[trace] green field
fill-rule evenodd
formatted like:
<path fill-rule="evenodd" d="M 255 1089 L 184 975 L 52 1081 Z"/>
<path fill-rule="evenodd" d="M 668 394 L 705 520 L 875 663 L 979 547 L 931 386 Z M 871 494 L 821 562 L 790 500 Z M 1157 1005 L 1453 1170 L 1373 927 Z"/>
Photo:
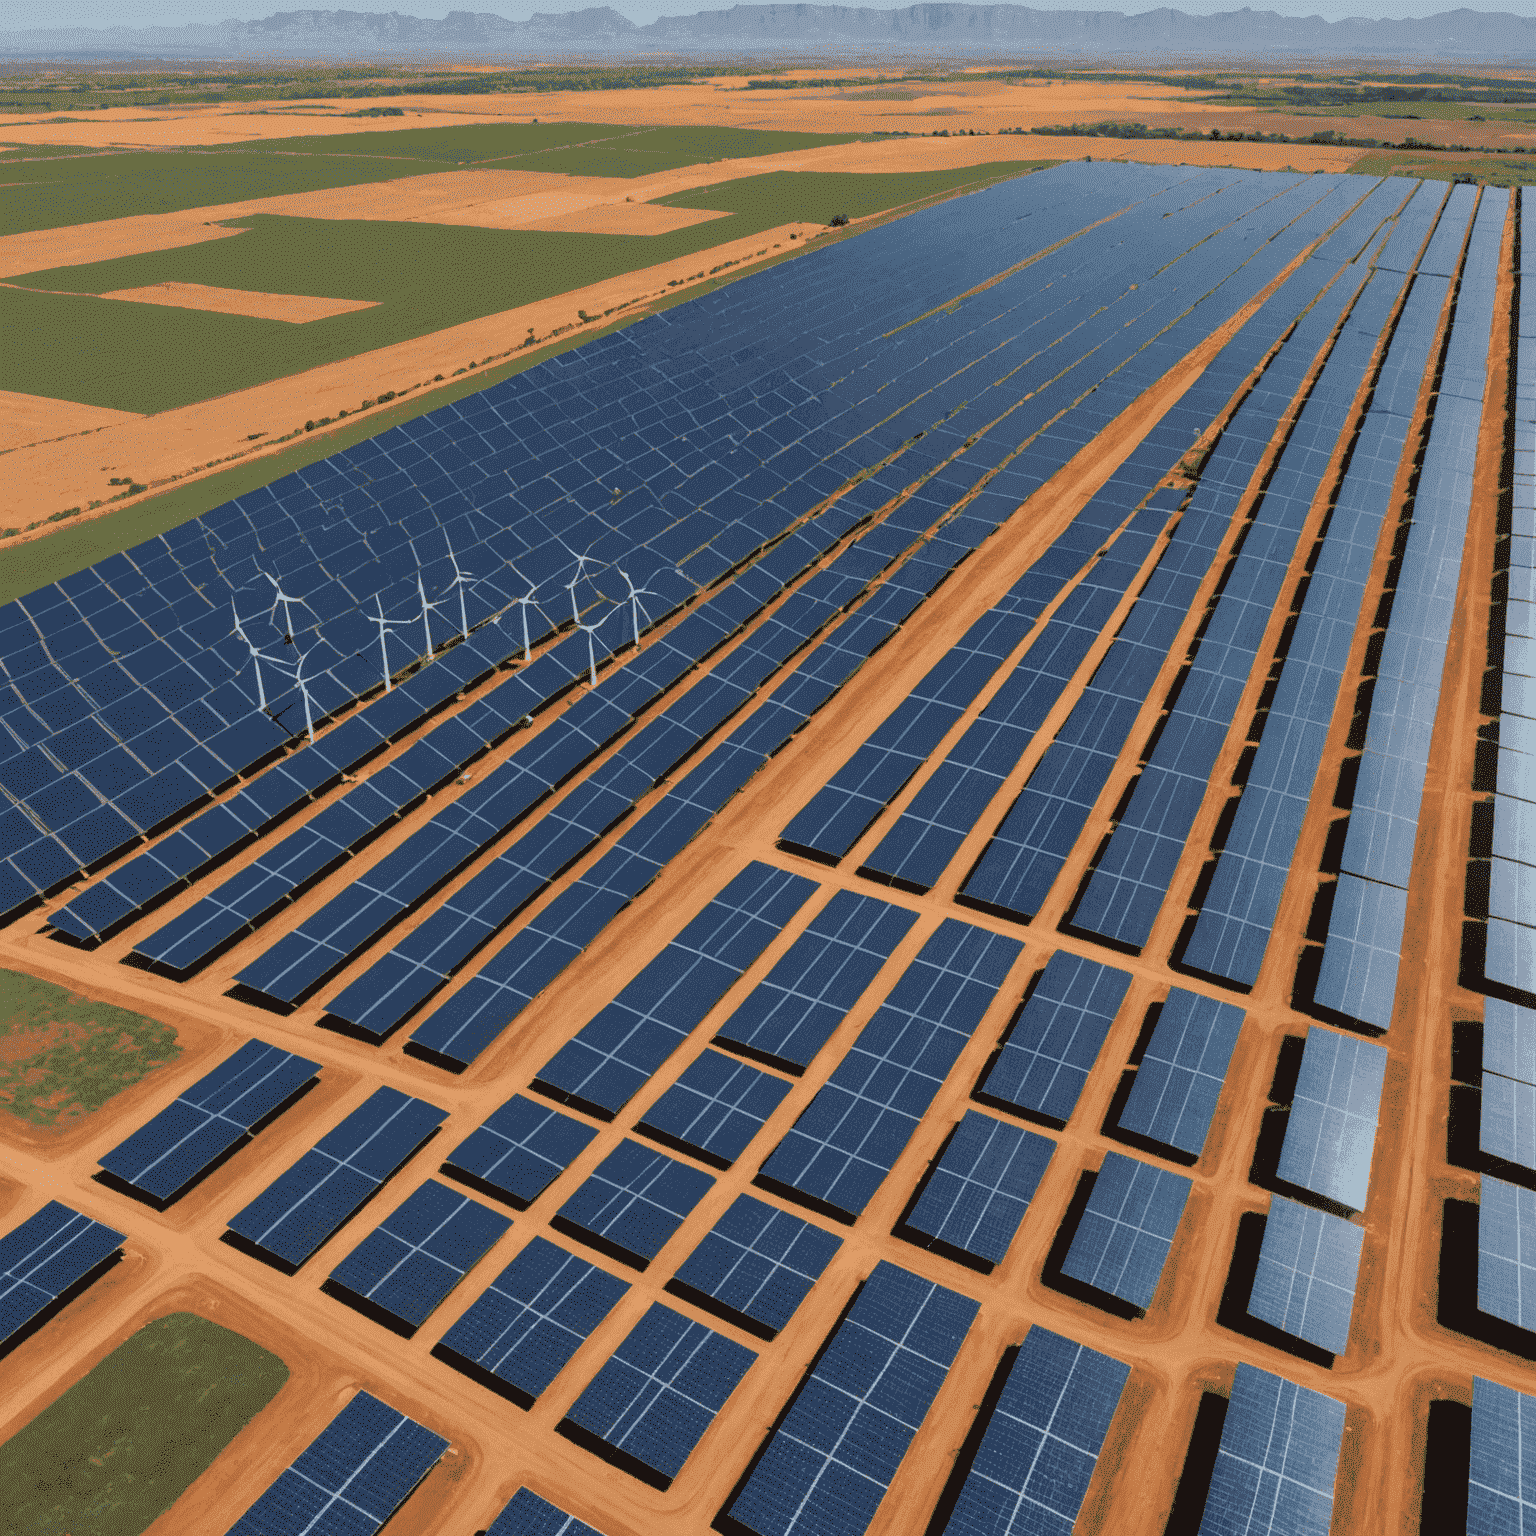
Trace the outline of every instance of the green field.
<path fill-rule="evenodd" d="M 281 1359 L 246 1339 L 191 1313 L 176 1313 L 145 1325 L 0 1448 L 0 1530 L 27 1536 L 139 1536 L 208 1467 L 245 1424 L 275 1396 L 290 1374 Z"/>
<path fill-rule="evenodd" d="M 139 214 L 171 212 L 267 197 L 363 184 L 471 165 L 578 175 L 633 176 L 726 158 L 742 158 L 853 141 L 859 136 L 785 133 L 723 128 L 639 128 L 591 123 L 497 124 L 255 140 L 217 147 L 87 154 L 50 147 L 50 157 L 15 165 L 18 184 L 0 187 L 0 234 L 55 228 Z"/>
<path fill-rule="evenodd" d="M 1536 157 L 1509 155 L 1461 155 L 1425 153 L 1411 150 L 1366 151 L 1350 168 L 1353 173 L 1383 176 L 1391 175 L 1447 180 L 1465 177 L 1481 183 L 1509 187 L 1536 184 Z"/>
<path fill-rule="evenodd" d="M 825 224 L 836 212 L 854 217 L 1024 172 L 1033 164 L 1007 163 L 912 175 L 769 173 L 673 196 L 672 205 L 726 209 L 731 216 L 655 237 L 477 229 L 467 226 L 255 216 L 240 219 L 247 232 L 227 239 L 16 277 L 0 291 L 0 329 L 32 343 L 0 354 L 0 388 L 146 414 L 170 409 L 366 352 L 755 234 L 793 219 Z M 183 281 L 228 288 L 374 301 L 376 307 L 302 324 L 93 298 L 94 294 L 166 281 Z"/>
<path fill-rule="evenodd" d="M 175 1029 L 163 1023 L 108 1004 L 98 1003 L 24 974 L 0 969 L 0 1108 L 34 1126 L 63 1127 L 100 1107 L 114 1096 L 180 1055 Z"/>

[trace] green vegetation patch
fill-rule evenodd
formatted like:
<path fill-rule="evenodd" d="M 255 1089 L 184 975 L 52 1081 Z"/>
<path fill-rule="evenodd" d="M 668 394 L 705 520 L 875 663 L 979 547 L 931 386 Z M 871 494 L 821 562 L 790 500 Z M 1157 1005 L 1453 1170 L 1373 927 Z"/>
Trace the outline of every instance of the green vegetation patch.
<path fill-rule="evenodd" d="M 194 1314 L 182 1312 L 163 1317 L 141 1328 L 0 1448 L 0 1530 L 36 1536 L 137 1536 L 166 1510 L 280 1389 L 290 1374 L 281 1359 L 247 1339 Z"/>
<path fill-rule="evenodd" d="M 16 277 L 0 291 L 0 333 L 29 337 L 28 347 L 0 349 L 0 389 L 149 414 L 221 395 L 540 300 L 752 235 L 793 219 L 825 224 L 837 213 L 857 217 L 1028 170 L 1024 162 L 1001 164 L 908 175 L 773 173 L 689 192 L 667 200 L 680 206 L 723 209 L 731 216 L 656 236 L 491 230 L 458 225 L 288 218 L 274 215 L 243 217 L 238 237 Z M 256 291 L 371 301 L 374 307 L 303 324 L 91 297 L 97 294 L 170 281 Z"/>
<path fill-rule="evenodd" d="M 175 1029 L 163 1023 L 108 1004 L 95 1002 L 25 974 L 0 969 L 0 1107 L 32 1125 L 53 1128 L 66 1126 L 100 1107 L 113 1097 L 180 1055 Z M 6 1483 L 0 1466 L 0 1489 Z M 12 1529 L 0 1520 L 0 1530 Z"/>
<path fill-rule="evenodd" d="M 431 162 L 402 159 L 331 157 L 177 150 L 84 155 L 15 164 L 6 173 L 22 183 L 0 189 L 0 235 L 48 229 L 137 215 L 170 212 L 266 197 L 376 182 L 442 169 Z"/>
<path fill-rule="evenodd" d="M 669 127 L 630 131 L 623 137 L 541 155 L 535 161 L 518 161 L 518 167 L 574 175 L 633 177 L 724 159 L 745 158 L 854 142 L 866 136 L 855 134 L 822 134 L 707 127 Z"/>
<path fill-rule="evenodd" d="M 214 150 L 216 154 L 243 153 L 406 158 L 431 162 L 438 168 L 513 156 L 521 156 L 588 141 L 620 137 L 637 131 L 622 125 L 575 122 L 552 123 L 507 123 L 370 131 L 333 135 L 308 135 L 237 142 Z"/>
<path fill-rule="evenodd" d="M 1536 156 L 1494 155 L 1434 155 L 1408 150 L 1381 150 L 1366 153 L 1350 167 L 1357 174 L 1381 176 L 1395 175 L 1441 180 L 1461 180 L 1508 187 L 1536 184 Z"/>

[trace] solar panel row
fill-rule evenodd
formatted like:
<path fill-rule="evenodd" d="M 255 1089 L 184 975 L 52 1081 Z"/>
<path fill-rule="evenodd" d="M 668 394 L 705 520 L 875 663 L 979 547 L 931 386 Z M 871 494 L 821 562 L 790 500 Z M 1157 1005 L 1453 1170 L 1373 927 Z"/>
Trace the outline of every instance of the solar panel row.
<path fill-rule="evenodd" d="M 1065 1276 L 1145 1311 L 1154 1297 L 1193 1182 L 1189 1178 L 1117 1153 L 1106 1153 L 1061 1266 Z"/>
<path fill-rule="evenodd" d="M 125 1235 L 74 1211 L 60 1202 L 51 1200 L 36 1213 L 0 1238 L 0 1353 L 14 1346 L 23 1330 L 33 1325 L 51 1307 L 94 1274 L 121 1247 Z"/>
<path fill-rule="evenodd" d="M 1401 273 L 1375 272 L 1364 260 L 1345 270 L 1315 312 L 1330 313 L 1348 305 L 1348 321 L 1339 332 L 1262 493 L 1243 538 L 1146 765 L 1071 919 L 1075 926 L 1140 950 L 1150 936 L 1251 674 L 1264 650 L 1266 634 L 1287 585 L 1300 538 L 1342 433 L 1353 425 L 1353 401 L 1366 375 L 1381 332 L 1407 280 Z"/>
<path fill-rule="evenodd" d="M 1039 910 L 1100 796 L 1225 538 L 1253 473 L 1363 274 L 1352 275 L 1319 296 L 1318 287 L 1330 274 L 1324 264 L 1307 265 L 1286 282 L 1260 313 L 1269 322 L 1244 331 L 1218 355 L 1188 399 L 1215 419 L 1245 377 L 1302 311 L 1306 311 L 1229 421 L 1202 468 L 1200 482 L 1113 643 L 962 887 L 960 900 L 1004 915 L 1028 919 Z"/>
<path fill-rule="evenodd" d="M 227 1536 L 268 1536 L 277 1531 L 311 1532 L 353 1536 L 374 1536 L 390 1519 L 440 1459 L 449 1442 L 363 1390 L 358 1393 L 231 1529 Z"/>
<path fill-rule="evenodd" d="M 816 890 L 814 882 L 755 861 L 730 881 L 697 917 L 608 1004 L 538 1071 L 535 1088 L 609 1119 L 620 1110 L 694 1029 Z M 458 1040 L 443 1040 L 443 1047 L 457 1048 Z"/>
<path fill-rule="evenodd" d="M 1536 1440 L 1536 1398 L 1481 1377 L 1473 1377 L 1467 1522 L 1467 1531 L 1512 1532 L 1519 1536 L 1536 1526 L 1536 1466 L 1531 1463 Z"/>
<path fill-rule="evenodd" d="M 163 1209 L 220 1161 L 244 1144 L 264 1124 L 318 1078 L 319 1064 L 253 1038 L 99 1160 L 113 1186 L 143 1196 Z"/>
<path fill-rule="evenodd" d="M 1485 1004 L 1480 1122 L 1480 1148 L 1485 1153 L 1528 1168 L 1536 1168 L 1536 1011 L 1500 999 L 1488 998 Z"/>
<path fill-rule="evenodd" d="M 229 1233 L 244 1247 L 288 1270 L 296 1270 L 405 1164 L 446 1117 L 446 1112 L 388 1087 L 382 1086 L 228 1223 Z"/>
<path fill-rule="evenodd" d="M 486 1532 L 486 1536 L 602 1536 L 595 1528 L 564 1512 L 525 1487 L 518 1490 Z"/>
<path fill-rule="evenodd" d="M 912 1439 L 931 1406 L 978 1309 L 976 1302 L 883 1261 L 872 1272 L 815 1362 L 727 1513 L 732 1520 L 758 1536 L 857 1536 L 867 1529 Z"/>
<path fill-rule="evenodd" d="M 1337 1356 L 1347 1348 L 1364 1229 L 1345 1220 L 1277 1196 L 1271 1202 L 1248 1309 L 1250 1315 Z"/>
<path fill-rule="evenodd" d="M 1478 1308 L 1485 1314 L 1526 1330 L 1536 1330 L 1536 1192 L 1486 1174 L 1481 1177 L 1478 1240 Z"/>
<path fill-rule="evenodd" d="M 1016 941 L 948 918 L 924 945 L 827 1081 L 763 1164 L 759 1179 L 851 1221 L 861 1212 L 900 1155 L 965 1044 L 976 1029 L 1023 946 Z"/>
<path fill-rule="evenodd" d="M 1480 198 L 1467 250 L 1435 408 L 1379 662 L 1341 864 L 1340 881 L 1313 996 L 1318 1004 L 1385 1030 L 1391 1021 L 1410 867 L 1471 502 L 1500 248 L 1508 210 L 1508 193 L 1487 187 Z M 1493 932 L 1490 924 L 1489 965 L 1496 966 Z"/>
<path fill-rule="evenodd" d="M 1365 1208 L 1387 1052 L 1383 1046 L 1313 1026 L 1306 1035 L 1296 1088 L 1278 1164 L 1279 1178 L 1356 1212 Z"/>
<path fill-rule="evenodd" d="M 1375 553 L 1387 515 L 1447 289 L 1445 278 L 1419 276 L 1414 280 L 1396 324 L 1324 535 L 1296 622 L 1234 818 L 1182 958 L 1189 967 L 1250 987 L 1256 982 L 1297 845 L 1345 672 Z M 1444 185 L 1426 183 L 1415 196 L 1397 229 L 1406 236 L 1404 262 L 1411 263 L 1444 195 Z M 1394 235 L 1379 264 L 1387 267 Z"/>
<path fill-rule="evenodd" d="M 442 1170 L 451 1176 L 522 1210 L 529 1206 L 587 1145 L 597 1133 L 595 1129 L 519 1094 L 502 1106 L 446 1157 Z"/>
<path fill-rule="evenodd" d="M 552 1223 L 559 1230 L 641 1270 L 645 1269 L 715 1182 L 712 1176 L 628 1138 L 606 1157 L 560 1208 Z"/>

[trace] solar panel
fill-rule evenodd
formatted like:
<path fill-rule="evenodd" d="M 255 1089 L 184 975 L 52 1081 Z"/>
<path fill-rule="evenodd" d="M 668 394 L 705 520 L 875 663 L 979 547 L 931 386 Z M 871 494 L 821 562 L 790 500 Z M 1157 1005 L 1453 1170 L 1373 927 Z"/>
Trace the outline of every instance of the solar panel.
<path fill-rule="evenodd" d="M 449 1442 L 363 1390 L 358 1392 L 230 1530 L 227 1536 L 268 1536 L 277 1531 L 306 1532 L 318 1536 L 374 1536 L 391 1518 L 440 1459 Z"/>
<path fill-rule="evenodd" d="M 568 1044 L 541 1069 L 534 1086 L 609 1118 L 624 1105 L 766 948 L 816 888 L 813 881 L 755 862 L 740 874 Z"/>
<path fill-rule="evenodd" d="M 1486 1174 L 1481 1177 L 1478 1250 L 1478 1308 L 1485 1313 L 1522 1328 L 1536 1329 L 1536 1193 Z"/>
<path fill-rule="evenodd" d="M 417 1190 L 333 1270 L 323 1288 L 410 1336 L 445 1299 L 466 1274 L 512 1226 L 508 1218 L 431 1179 Z"/>
<path fill-rule="evenodd" d="M 1307 1034 L 1293 1102 L 1278 1165 L 1279 1178 L 1357 1211 L 1365 1208 L 1380 1096 L 1386 1067 L 1387 1051 L 1381 1046 L 1313 1026 Z"/>
<path fill-rule="evenodd" d="M 637 1129 L 719 1167 L 726 1168 L 741 1155 L 789 1090 L 790 1083 L 754 1066 L 707 1049 L 688 1066 L 680 1078 L 645 1113 Z"/>
<path fill-rule="evenodd" d="M 1231 1536 L 1238 1531 L 1256 1536 L 1328 1536 L 1333 1513 L 1333 1493 L 1345 1419 L 1345 1404 L 1244 1363 L 1238 1363 L 1199 1536 Z"/>
<path fill-rule="evenodd" d="M 847 1219 L 858 1215 L 890 1170 L 1023 948 L 1018 941 L 947 918 L 900 978 L 829 1079 L 762 1166 L 761 1179 L 773 1188 L 794 1192 Z"/>
<path fill-rule="evenodd" d="M 144 1196 L 163 1209 L 234 1150 L 318 1076 L 319 1064 L 258 1040 L 250 1040 L 99 1161 L 113 1185 Z"/>
<path fill-rule="evenodd" d="M 916 913 L 855 892 L 839 891 L 722 1026 L 716 1038 L 721 1045 L 741 1049 L 790 1071 L 802 1072 L 875 977 L 916 920 Z"/>
<path fill-rule="evenodd" d="M 125 1240 L 123 1234 L 77 1212 L 58 1201 L 51 1201 L 0 1239 L 0 1353 L 14 1346 L 23 1330 L 37 1323 L 46 1312 L 99 1272 Z"/>
<path fill-rule="evenodd" d="M 1061 951 L 1052 955 L 976 1092 L 985 1101 L 1030 1111 L 1064 1124 L 1071 1115 L 1132 979 L 1128 973 Z"/>
<path fill-rule="evenodd" d="M 610 1460 L 653 1486 L 667 1488 L 756 1358 L 754 1351 L 659 1303 L 653 1304 L 573 1404 L 560 1429 L 580 1432 L 579 1443 L 599 1443 Z"/>
<path fill-rule="evenodd" d="M 1091 1477 L 1130 1372 L 1126 1364 L 1036 1325 L 1029 1330 L 1011 1366 L 944 1531 L 961 1536 L 1068 1536 L 1075 1526 Z"/>
<path fill-rule="evenodd" d="M 796 1215 L 775 1208 L 751 1196 L 740 1195 L 679 1268 L 668 1289 L 708 1310 L 719 1312 L 748 1331 L 769 1339 L 784 1327 L 841 1245 L 842 1239 Z"/>
<path fill-rule="evenodd" d="M 525 1210 L 595 1137 L 597 1130 L 519 1094 L 502 1106 L 450 1154 L 442 1166 L 445 1172 L 476 1189 Z"/>
<path fill-rule="evenodd" d="M 1144 1310 L 1150 1307 L 1192 1184 L 1189 1178 L 1110 1151 L 1104 1159 L 1062 1265 L 1064 1275 Z"/>
<path fill-rule="evenodd" d="M 951 1136 L 903 1225 L 910 1235 L 982 1260 L 988 1268 L 1002 1261 L 1056 1148 L 1053 1140 L 969 1110 Z"/>
<path fill-rule="evenodd" d="M 628 1283 L 536 1235 L 434 1347 L 432 1353 L 481 1383 L 526 1408 L 547 1388 L 580 1346 L 629 1288 Z"/>
<path fill-rule="evenodd" d="M 484 1536 L 603 1536 L 595 1528 L 566 1513 L 525 1487 L 517 1492 L 487 1530 Z"/>
<path fill-rule="evenodd" d="M 1242 1009 L 1174 987 L 1164 1003 L 1118 1121 L 1122 1128 L 1197 1157 L 1202 1153 L 1244 1017 Z"/>
<path fill-rule="evenodd" d="M 1536 1528 L 1536 1469 L 1531 1456 L 1536 1444 L 1536 1398 L 1481 1377 L 1473 1377 L 1468 1505 L 1466 1528 L 1468 1532 L 1510 1533 L 1521 1536 Z"/>
<path fill-rule="evenodd" d="M 1276 1196 L 1271 1202 L 1248 1309 L 1252 1316 L 1333 1354 L 1342 1354 L 1347 1346 L 1364 1229 L 1337 1217 Z"/>
<path fill-rule="evenodd" d="M 557 1228 L 643 1271 L 715 1182 L 713 1177 L 628 1138 L 610 1154 L 560 1208 L 552 1223 Z"/>
<path fill-rule="evenodd" d="M 1482 1063 L 1483 1071 L 1528 1084 L 1536 1084 L 1536 1010 L 1491 997 L 1485 1000 Z"/>
<path fill-rule="evenodd" d="M 292 1272 L 324 1244 L 424 1143 L 446 1116 L 446 1112 L 385 1086 L 373 1094 L 229 1222 L 229 1231 L 238 1245 Z"/>
<path fill-rule="evenodd" d="M 979 1308 L 974 1301 L 883 1261 L 876 1266 L 813 1365 L 726 1514 L 756 1536 L 857 1536 L 868 1528 L 916 1432 L 927 1413 Z"/>

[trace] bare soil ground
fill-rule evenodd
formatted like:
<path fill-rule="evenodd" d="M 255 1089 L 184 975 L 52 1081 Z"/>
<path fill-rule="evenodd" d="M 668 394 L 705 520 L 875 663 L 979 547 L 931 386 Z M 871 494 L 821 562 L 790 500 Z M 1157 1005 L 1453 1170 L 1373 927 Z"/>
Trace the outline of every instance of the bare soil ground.
<path fill-rule="evenodd" d="M 346 300 L 300 295 L 263 293 L 217 287 L 194 283 L 169 281 L 148 286 L 108 291 L 101 298 L 242 315 L 299 324 L 305 324 L 339 314 L 374 307 L 374 301 Z"/>
<path fill-rule="evenodd" d="M 119 422 L 141 419 L 134 413 L 114 410 L 7 391 L 0 391 L 0 454 L 12 448 L 47 440 L 49 436 L 62 436 L 88 433 Z"/>

